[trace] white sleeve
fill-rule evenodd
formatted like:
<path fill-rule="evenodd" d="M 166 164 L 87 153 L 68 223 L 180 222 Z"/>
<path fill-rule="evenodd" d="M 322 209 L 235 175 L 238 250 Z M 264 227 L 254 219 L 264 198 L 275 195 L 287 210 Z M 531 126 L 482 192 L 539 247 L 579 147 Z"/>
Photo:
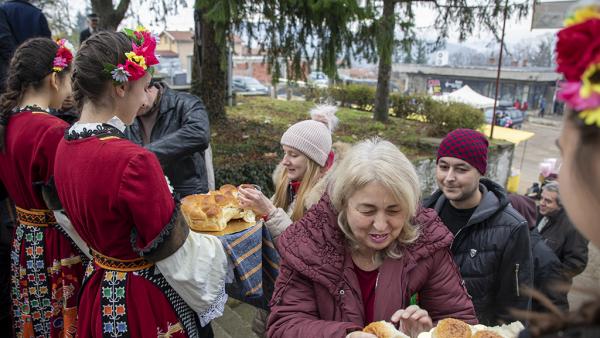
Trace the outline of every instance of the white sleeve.
<path fill-rule="evenodd" d="M 66 215 L 62 210 L 54 210 L 53 212 L 56 220 L 59 225 L 67 234 L 71 239 L 77 246 L 83 254 L 84 254 L 90 259 L 92 259 L 89 248 L 85 242 L 80 236 Z"/>
<path fill-rule="evenodd" d="M 198 315 L 201 325 L 204 326 L 212 320 L 222 315 L 227 298 L 225 291 L 225 284 L 228 268 L 227 257 L 220 241 L 217 237 L 198 233 L 190 231 L 188 236 L 184 243 L 173 255 L 155 263 L 169 284 Z"/>

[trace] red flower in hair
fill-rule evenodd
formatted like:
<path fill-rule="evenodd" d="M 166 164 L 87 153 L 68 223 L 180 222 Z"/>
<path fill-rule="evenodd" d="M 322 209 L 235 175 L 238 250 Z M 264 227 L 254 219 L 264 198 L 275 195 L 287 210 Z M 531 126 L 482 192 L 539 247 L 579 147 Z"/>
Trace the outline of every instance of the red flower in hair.
<path fill-rule="evenodd" d="M 580 81 L 582 75 L 588 66 L 595 61 L 600 53 L 600 19 L 591 19 L 563 29 L 558 34 L 558 39 L 556 47 L 557 57 L 557 72 L 563 73 L 565 77 L 568 81 Z"/>
<path fill-rule="evenodd" d="M 73 61 L 73 56 L 71 52 L 68 48 L 62 47 L 60 47 L 57 52 L 56 55 L 56 57 L 60 57 L 65 59 L 67 64 L 71 64 L 72 59 Z"/>
<path fill-rule="evenodd" d="M 134 62 L 127 60 L 124 66 L 124 70 L 128 72 L 130 76 L 128 78 L 129 81 L 133 81 L 137 80 L 141 78 L 145 75 L 145 70 L 139 65 Z"/>
<path fill-rule="evenodd" d="M 143 41 L 142 45 L 138 46 L 133 41 L 132 46 L 133 50 L 137 55 L 144 56 L 146 64 L 149 67 L 158 64 L 159 62 L 155 55 L 156 43 L 155 39 L 150 32 L 146 31 L 142 32 L 135 32 L 136 36 L 141 37 Z"/>

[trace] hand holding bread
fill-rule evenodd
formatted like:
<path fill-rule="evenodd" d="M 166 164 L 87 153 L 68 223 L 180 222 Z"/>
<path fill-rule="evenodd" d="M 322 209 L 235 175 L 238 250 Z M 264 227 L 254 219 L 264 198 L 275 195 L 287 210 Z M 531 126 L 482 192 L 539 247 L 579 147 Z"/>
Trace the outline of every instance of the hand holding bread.
<path fill-rule="evenodd" d="M 267 215 L 273 211 L 275 207 L 269 198 L 268 198 L 259 190 L 254 188 L 254 186 L 244 184 L 239 187 L 239 193 L 238 197 L 240 204 L 242 208 L 251 210 L 259 217 Z"/>
<path fill-rule="evenodd" d="M 391 320 L 394 323 L 399 323 L 399 327 L 400 331 L 404 332 L 411 337 L 417 337 L 419 333 L 429 331 L 433 326 L 432 320 L 427 311 L 416 305 L 412 305 L 404 309 L 398 310 L 392 315 Z"/>

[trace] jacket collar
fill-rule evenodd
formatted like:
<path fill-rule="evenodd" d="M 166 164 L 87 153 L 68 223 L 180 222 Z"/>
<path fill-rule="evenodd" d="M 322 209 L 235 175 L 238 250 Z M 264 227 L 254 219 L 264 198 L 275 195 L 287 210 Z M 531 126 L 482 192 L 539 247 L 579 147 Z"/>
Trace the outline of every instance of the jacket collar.
<path fill-rule="evenodd" d="M 490 180 L 485 178 L 481 178 L 479 188 L 482 194 L 482 199 L 469 220 L 467 226 L 480 223 L 488 219 L 498 212 L 505 208 L 509 202 L 505 192 L 501 186 Z M 437 190 L 433 195 L 424 201 L 424 206 L 434 208 L 439 213 L 447 200 L 441 191 L 442 190 Z"/>

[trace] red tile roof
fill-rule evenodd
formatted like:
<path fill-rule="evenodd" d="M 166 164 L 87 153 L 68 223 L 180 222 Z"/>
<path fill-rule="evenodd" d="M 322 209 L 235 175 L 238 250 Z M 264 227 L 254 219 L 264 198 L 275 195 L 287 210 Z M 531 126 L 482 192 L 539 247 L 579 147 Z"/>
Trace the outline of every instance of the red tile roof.
<path fill-rule="evenodd" d="M 194 35 L 192 31 L 164 31 L 163 34 L 167 34 L 173 39 L 176 41 L 192 41 L 193 39 L 193 35 Z"/>

